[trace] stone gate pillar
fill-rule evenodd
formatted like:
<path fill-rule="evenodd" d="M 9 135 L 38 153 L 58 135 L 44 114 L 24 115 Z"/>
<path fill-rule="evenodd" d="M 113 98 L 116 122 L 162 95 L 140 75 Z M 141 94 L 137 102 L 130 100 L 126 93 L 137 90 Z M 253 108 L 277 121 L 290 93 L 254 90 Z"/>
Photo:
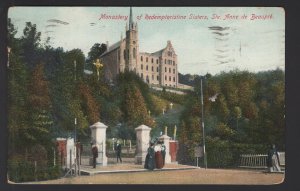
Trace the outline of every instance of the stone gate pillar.
<path fill-rule="evenodd" d="M 159 140 L 164 142 L 164 144 L 166 148 L 165 163 L 166 164 L 171 163 L 170 148 L 170 137 L 166 135 L 163 135 L 159 137 Z"/>
<path fill-rule="evenodd" d="M 139 127 L 135 128 L 136 134 L 136 150 L 135 163 L 138 164 L 144 164 L 147 153 L 147 150 L 149 146 L 150 138 L 150 134 L 151 128 L 145 125 L 140 125 Z"/>
<path fill-rule="evenodd" d="M 106 146 L 106 131 L 107 127 L 105 124 L 98 122 L 89 127 L 91 128 L 91 137 L 93 142 L 93 140 L 95 141 L 98 148 L 98 156 L 97 161 L 96 159 L 97 164 L 101 164 L 103 166 L 107 166 Z"/>

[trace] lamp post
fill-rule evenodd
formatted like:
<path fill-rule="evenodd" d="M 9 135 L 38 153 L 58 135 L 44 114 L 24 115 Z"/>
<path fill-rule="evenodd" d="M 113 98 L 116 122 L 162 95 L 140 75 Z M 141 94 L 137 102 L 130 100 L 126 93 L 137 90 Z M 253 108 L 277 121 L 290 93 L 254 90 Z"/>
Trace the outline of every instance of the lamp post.
<path fill-rule="evenodd" d="M 202 77 L 201 80 L 201 104 L 202 116 L 201 120 L 202 122 L 202 126 L 203 142 L 203 151 L 204 163 L 206 169 L 207 167 L 207 160 L 206 156 L 205 143 L 205 135 L 204 120 L 204 109 L 203 94 L 203 90 L 202 81 Z"/>

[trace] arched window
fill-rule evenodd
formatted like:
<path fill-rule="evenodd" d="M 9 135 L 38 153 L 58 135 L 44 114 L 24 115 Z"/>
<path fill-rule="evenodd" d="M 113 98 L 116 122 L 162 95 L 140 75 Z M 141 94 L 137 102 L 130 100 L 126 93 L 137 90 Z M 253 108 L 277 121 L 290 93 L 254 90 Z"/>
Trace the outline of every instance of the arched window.
<path fill-rule="evenodd" d="M 141 70 L 143 70 L 143 64 L 141 64 Z"/>
<path fill-rule="evenodd" d="M 152 75 L 152 80 L 154 80 L 154 75 Z"/>
<path fill-rule="evenodd" d="M 153 57 L 151 60 L 151 63 L 153 63 Z"/>
<path fill-rule="evenodd" d="M 156 59 L 156 63 L 158 64 L 158 59 Z"/>
<path fill-rule="evenodd" d="M 143 61 L 143 56 L 141 56 L 141 61 Z"/>
<path fill-rule="evenodd" d="M 157 67 L 157 72 L 159 72 L 159 67 Z"/>
<path fill-rule="evenodd" d="M 133 48 L 133 58 L 136 58 L 136 48 Z"/>
<path fill-rule="evenodd" d="M 146 57 L 146 62 L 148 62 L 148 57 Z"/>
<path fill-rule="evenodd" d="M 171 81 L 171 76 L 169 76 L 169 81 Z"/>
<path fill-rule="evenodd" d="M 152 65 L 152 71 L 154 71 L 154 67 Z"/>
<path fill-rule="evenodd" d="M 148 72 L 148 65 L 146 65 L 146 69 Z"/>
<path fill-rule="evenodd" d="M 173 61 L 173 65 L 175 66 L 175 61 Z"/>
<path fill-rule="evenodd" d="M 126 60 L 126 53 L 125 48 L 123 52 L 124 60 Z"/>
<path fill-rule="evenodd" d="M 167 72 L 167 68 L 165 66 L 165 72 Z"/>
<path fill-rule="evenodd" d="M 175 82 L 175 77 L 173 77 L 173 82 Z"/>
<path fill-rule="evenodd" d="M 173 69 L 173 74 L 175 74 L 175 69 Z"/>
<path fill-rule="evenodd" d="M 167 80 L 167 76 L 165 76 L 165 80 Z"/>
<path fill-rule="evenodd" d="M 143 80 L 143 73 L 141 73 L 141 77 Z"/>
<path fill-rule="evenodd" d="M 171 73 L 171 68 L 169 68 L 169 73 Z"/>
<path fill-rule="evenodd" d="M 165 65 L 166 63 L 166 58 L 165 60 Z"/>

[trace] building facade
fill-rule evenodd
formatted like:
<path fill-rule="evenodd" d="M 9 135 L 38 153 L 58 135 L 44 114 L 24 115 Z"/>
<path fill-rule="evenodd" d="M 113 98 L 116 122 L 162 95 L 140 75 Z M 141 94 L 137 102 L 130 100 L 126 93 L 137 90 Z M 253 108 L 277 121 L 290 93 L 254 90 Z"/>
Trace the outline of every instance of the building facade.
<path fill-rule="evenodd" d="M 174 87 L 178 88 L 178 66 L 177 55 L 171 43 L 171 41 L 167 41 L 166 47 L 160 50 L 153 53 L 139 52 L 139 47 L 138 26 L 136 22 L 133 22 L 132 15 L 132 10 L 130 7 L 130 11 L 129 22 L 125 27 L 126 35 L 124 39 L 122 35 L 119 41 L 110 46 L 107 43 L 107 49 L 100 57 L 101 62 L 104 64 L 105 75 L 106 79 L 110 80 L 114 80 L 117 75 L 121 72 L 128 71 L 133 71 L 139 76 L 147 83 L 153 85 Z"/>

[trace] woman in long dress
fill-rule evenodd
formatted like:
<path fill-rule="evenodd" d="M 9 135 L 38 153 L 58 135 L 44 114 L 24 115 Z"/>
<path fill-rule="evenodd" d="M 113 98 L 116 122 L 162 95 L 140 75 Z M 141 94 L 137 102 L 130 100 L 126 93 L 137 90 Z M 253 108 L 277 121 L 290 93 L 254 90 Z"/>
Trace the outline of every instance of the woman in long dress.
<path fill-rule="evenodd" d="M 163 159 L 161 151 L 161 144 L 157 144 L 154 148 L 155 154 L 155 161 L 156 167 L 157 169 L 161 169 L 163 166 Z"/>
<path fill-rule="evenodd" d="M 146 169 L 153 170 L 155 167 L 155 154 L 154 147 L 154 143 L 150 143 L 150 145 L 147 151 L 147 152 L 144 168 Z"/>

